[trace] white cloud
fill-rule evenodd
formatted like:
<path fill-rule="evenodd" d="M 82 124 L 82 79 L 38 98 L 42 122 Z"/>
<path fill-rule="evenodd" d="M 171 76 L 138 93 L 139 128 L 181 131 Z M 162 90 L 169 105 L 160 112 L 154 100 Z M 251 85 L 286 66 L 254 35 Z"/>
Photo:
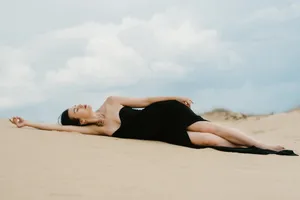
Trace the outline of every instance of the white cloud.
<path fill-rule="evenodd" d="M 277 6 L 273 6 L 262 9 L 254 12 L 251 17 L 249 17 L 246 21 L 250 22 L 257 21 L 262 21 L 260 20 L 266 21 L 270 21 L 281 22 L 298 18 L 300 17 L 300 3 L 296 2 L 298 3 L 292 3 L 286 6 L 281 7 Z"/>
<path fill-rule="evenodd" d="M 184 61 L 220 63 L 227 60 L 233 63 L 240 59 L 237 53 L 226 48 L 216 30 L 202 28 L 193 23 L 187 14 L 180 9 L 174 8 L 162 13 L 155 14 L 148 20 L 125 17 L 119 24 L 91 22 L 72 27 L 54 31 L 41 35 L 29 43 L 17 49 L 2 49 L 7 55 L 0 61 L 5 73 L 2 73 L 1 86 L 9 90 L 5 95 L 1 94 L 2 107 L 13 106 L 42 101 L 56 94 L 61 94 L 60 90 L 75 87 L 88 88 L 96 85 L 101 89 L 122 86 L 131 86 L 148 79 L 167 80 L 179 80 L 187 76 L 192 70 Z M 80 55 L 55 53 L 63 48 L 68 52 L 72 51 L 71 46 L 76 43 L 83 43 Z M 22 97 L 22 101 L 17 101 L 18 97 Z M 47 56 L 48 51 L 53 53 Z M 51 66 L 50 62 L 57 63 Z"/>
<path fill-rule="evenodd" d="M 29 62 L 29 58 L 26 54 L 26 52 L 20 49 L 15 49 L 7 47 L 0 47 L 0 89 L 1 93 L 0 100 L 0 107 L 6 107 L 17 106 L 30 103 L 37 102 L 43 99 L 34 81 L 36 74 L 34 70 L 30 67 Z"/>
<path fill-rule="evenodd" d="M 201 61 L 219 62 L 220 58 L 228 59 L 234 62 L 240 59 L 236 53 L 227 51 L 222 44 L 216 30 L 212 30 L 200 29 L 191 23 L 189 19 L 181 20 L 179 24 L 172 18 L 176 12 L 180 12 L 180 10 L 171 10 L 170 12 L 154 15 L 149 21 L 130 18 L 124 18 L 121 23 L 116 25 L 110 24 L 102 24 L 92 23 L 60 31 L 55 33 L 57 38 L 73 39 L 76 38 L 85 38 L 88 42 L 83 56 L 75 57 L 69 59 L 66 67 L 53 72 L 49 72 L 47 76 L 48 81 L 75 83 L 80 77 L 84 77 L 88 80 L 93 79 L 101 83 L 106 86 L 115 86 L 123 84 L 132 84 L 142 79 L 166 73 L 170 76 L 178 77 L 178 73 L 183 74 L 189 70 L 187 66 L 182 66 L 178 63 L 178 59 L 183 55 L 194 62 Z"/>
<path fill-rule="evenodd" d="M 52 70 L 47 72 L 47 81 L 52 84 L 68 83 L 77 85 L 80 84 L 88 85 L 90 83 L 100 83 L 101 87 L 116 86 L 122 84 L 130 84 L 134 80 L 134 76 L 138 77 L 143 76 L 144 66 L 143 59 L 133 50 L 129 47 L 124 46 L 116 37 L 96 37 L 90 38 L 86 48 L 86 54 L 82 56 L 70 58 L 67 62 L 66 66 L 55 71 Z"/>

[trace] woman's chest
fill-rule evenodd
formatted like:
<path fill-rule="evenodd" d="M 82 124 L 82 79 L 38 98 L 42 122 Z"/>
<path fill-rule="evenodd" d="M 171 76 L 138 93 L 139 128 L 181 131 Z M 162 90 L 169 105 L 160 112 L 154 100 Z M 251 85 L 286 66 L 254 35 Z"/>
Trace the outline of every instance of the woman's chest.
<path fill-rule="evenodd" d="M 112 135 L 119 127 L 121 122 L 120 121 L 119 113 L 122 106 L 120 105 L 105 105 L 102 111 L 103 111 L 104 117 L 104 126 L 106 131 L 108 135 Z"/>

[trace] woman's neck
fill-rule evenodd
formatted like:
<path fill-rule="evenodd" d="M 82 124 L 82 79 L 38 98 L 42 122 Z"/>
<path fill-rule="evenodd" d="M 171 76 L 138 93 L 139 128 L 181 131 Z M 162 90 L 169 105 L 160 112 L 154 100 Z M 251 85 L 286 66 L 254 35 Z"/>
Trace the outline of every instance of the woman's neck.
<path fill-rule="evenodd" d="M 103 113 L 99 112 L 94 112 L 93 117 L 86 121 L 90 124 L 104 125 L 104 121 L 105 117 Z"/>
<path fill-rule="evenodd" d="M 105 117 L 104 113 L 100 111 L 96 111 L 95 113 L 94 111 L 94 115 L 93 118 L 101 119 L 105 118 Z"/>

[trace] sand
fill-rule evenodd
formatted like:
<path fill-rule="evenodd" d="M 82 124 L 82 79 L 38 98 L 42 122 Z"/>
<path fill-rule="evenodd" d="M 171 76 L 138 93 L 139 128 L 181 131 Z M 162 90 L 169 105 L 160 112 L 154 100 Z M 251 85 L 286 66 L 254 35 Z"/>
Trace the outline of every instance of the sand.
<path fill-rule="evenodd" d="M 7 200 L 56 200 L 83 199 L 90 200 L 131 199 L 156 200 L 161 199 L 184 200 L 202 199 L 211 200 L 219 199 L 242 200 L 280 200 L 284 199 L 293 200 L 300 200 L 299 188 L 300 184 L 300 157 L 294 156 L 264 155 L 257 155 L 223 152 L 211 149 L 193 149 L 167 144 L 161 142 L 129 140 L 100 136 L 90 136 L 73 133 L 67 133 L 43 131 L 26 128 L 19 129 L 10 124 L 8 120 L 2 119 L 0 123 L 1 130 L 0 137 L 0 154 L 1 158 L 0 173 L 0 199 Z M 237 120 L 231 119 L 227 120 L 219 119 L 219 123 L 236 127 L 265 142 L 281 144 L 299 154 L 300 150 L 300 112 L 296 110 L 291 112 L 259 117 L 250 117 Z"/>

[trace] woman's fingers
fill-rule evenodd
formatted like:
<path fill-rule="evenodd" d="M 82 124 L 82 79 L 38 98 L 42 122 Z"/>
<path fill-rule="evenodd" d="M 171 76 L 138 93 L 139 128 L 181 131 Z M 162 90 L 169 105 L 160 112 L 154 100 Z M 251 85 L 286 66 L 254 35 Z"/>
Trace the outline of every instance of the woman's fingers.
<path fill-rule="evenodd" d="M 14 124 L 15 124 L 13 118 L 9 118 L 9 121 Z"/>
<path fill-rule="evenodd" d="M 184 104 L 189 107 L 191 106 L 190 102 L 185 101 Z"/>
<path fill-rule="evenodd" d="M 18 117 L 14 117 L 14 122 L 17 123 L 19 122 L 19 118 Z"/>
<path fill-rule="evenodd" d="M 18 125 L 24 121 L 21 117 L 16 116 L 11 118 L 10 117 L 9 121 L 14 124 L 18 126 Z"/>
<path fill-rule="evenodd" d="M 12 119 L 14 123 L 17 123 L 18 119 L 16 117 L 12 117 L 14 118 Z"/>
<path fill-rule="evenodd" d="M 12 118 L 10 118 L 9 121 L 13 124 L 17 126 L 18 126 L 18 122 L 16 118 L 14 117 Z"/>

